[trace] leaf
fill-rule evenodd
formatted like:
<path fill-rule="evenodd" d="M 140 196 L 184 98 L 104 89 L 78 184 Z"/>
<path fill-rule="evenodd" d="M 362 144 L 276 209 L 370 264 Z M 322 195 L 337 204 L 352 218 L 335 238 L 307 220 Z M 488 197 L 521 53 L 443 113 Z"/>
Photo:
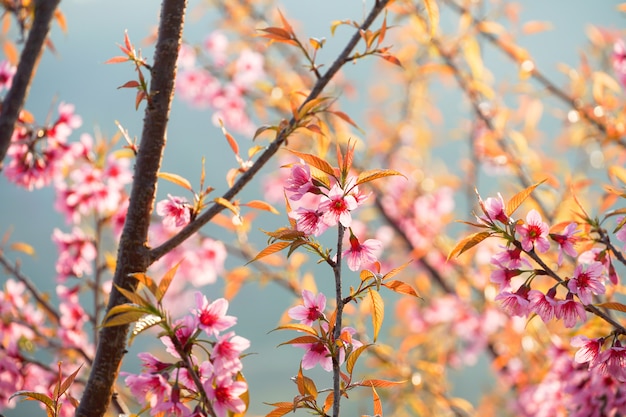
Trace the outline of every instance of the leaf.
<path fill-rule="evenodd" d="M 118 56 L 111 58 L 103 63 L 107 64 L 112 64 L 125 62 L 131 60 L 126 56 Z"/>
<path fill-rule="evenodd" d="M 279 344 L 278 346 L 281 346 L 291 344 L 308 344 L 317 343 L 320 341 L 318 337 L 314 336 L 301 336 Z"/>
<path fill-rule="evenodd" d="M 432 38 L 436 34 L 439 24 L 439 9 L 436 0 L 424 0 L 424 4 L 429 18 L 430 35 Z"/>
<path fill-rule="evenodd" d="M 182 260 L 177 263 L 171 268 L 167 271 L 161 280 L 157 289 L 154 295 L 155 295 L 156 301 L 160 303 L 162 299 L 166 293 L 168 289 L 170 284 L 174 277 L 178 268 L 182 262 Z"/>
<path fill-rule="evenodd" d="M 238 144 L 234 138 L 230 133 L 228 133 L 221 119 L 220 120 L 219 122 L 223 133 L 229 144 L 235 155 L 239 155 L 239 148 Z"/>
<path fill-rule="evenodd" d="M 531 194 L 533 190 L 541 184 L 547 180 L 545 179 L 538 183 L 534 184 L 519 192 L 515 195 L 506 203 L 505 210 L 505 214 L 510 218 L 516 210 L 526 199 Z"/>
<path fill-rule="evenodd" d="M 331 408 L 334 402 L 334 392 L 331 391 L 327 396 L 325 401 L 323 410 L 327 413 Z"/>
<path fill-rule="evenodd" d="M 5 41 L 3 44 L 3 51 L 7 60 L 13 65 L 16 67 L 19 61 L 19 54 L 17 49 L 14 43 L 9 41 Z"/>
<path fill-rule="evenodd" d="M 296 155 L 310 165 L 329 175 L 334 176 L 334 169 L 329 163 L 322 159 L 314 155 L 300 152 L 292 150 L 288 150 L 292 153 Z"/>
<path fill-rule="evenodd" d="M 145 307 L 150 306 L 150 302 L 145 299 L 138 294 L 132 291 L 123 288 L 115 284 L 114 284 L 117 290 L 123 295 L 132 303 Z"/>
<path fill-rule="evenodd" d="M 534 34 L 545 31 L 551 30 L 553 27 L 552 23 L 547 21 L 538 21 L 529 21 L 523 24 L 522 29 L 522 33 L 526 35 Z"/>
<path fill-rule="evenodd" d="M 55 395 L 58 399 L 62 394 L 64 394 L 74 381 L 78 373 L 82 367 L 82 363 L 78 368 L 63 381 L 59 388 L 59 390 L 57 394 L 55 391 Z"/>
<path fill-rule="evenodd" d="M 163 318 L 154 314 L 147 314 L 136 321 L 136 322 L 129 339 L 129 346 L 131 345 L 135 337 L 144 331 L 162 322 L 163 322 Z"/>
<path fill-rule="evenodd" d="M 604 308 L 608 309 L 622 312 L 626 313 L 626 305 L 616 302 L 603 302 L 605 303 L 596 304 L 595 306 L 600 308 Z"/>
<path fill-rule="evenodd" d="M 35 249 L 30 245 L 26 243 L 22 242 L 15 242 L 10 245 L 10 249 L 12 250 L 21 252 L 26 254 L 32 256 L 35 254 Z"/>
<path fill-rule="evenodd" d="M 386 54 L 376 54 L 379 56 L 383 59 L 389 62 L 402 68 L 404 68 L 400 60 L 395 56 L 388 53 L 384 53 Z"/>
<path fill-rule="evenodd" d="M 371 346 L 372 345 L 363 345 L 351 352 L 346 361 L 346 369 L 348 373 L 348 374 L 352 375 L 353 371 L 353 369 L 361 353 Z"/>
<path fill-rule="evenodd" d="M 158 177 L 178 185 L 188 190 L 193 192 L 192 186 L 191 185 L 189 181 L 185 178 L 177 174 L 170 173 L 164 172 L 159 172 Z"/>
<path fill-rule="evenodd" d="M 310 326 L 298 323 L 288 323 L 290 324 L 281 325 L 271 331 L 280 330 L 294 330 L 311 334 L 315 336 L 318 336 L 317 331 Z"/>
<path fill-rule="evenodd" d="M 125 325 L 135 322 L 141 319 L 146 313 L 142 311 L 129 311 L 129 312 L 116 315 L 110 318 L 103 323 L 101 327 L 112 327 L 116 326 Z"/>
<path fill-rule="evenodd" d="M 126 88 L 136 88 L 141 86 L 141 85 L 138 81 L 134 80 L 129 80 L 131 81 L 128 81 L 124 84 L 118 87 L 117 88 L 117 89 Z"/>
<path fill-rule="evenodd" d="M 285 415 L 294 411 L 294 407 L 295 408 L 293 403 L 285 403 L 289 405 L 287 405 L 281 406 L 276 408 L 266 415 L 265 417 L 280 417 Z"/>
<path fill-rule="evenodd" d="M 371 288 L 369 288 L 369 292 L 370 300 L 372 308 L 371 315 L 372 313 L 372 322 L 374 334 L 373 337 L 373 341 L 376 341 L 381 327 L 384 319 L 384 302 L 382 298 L 379 293 Z"/>
<path fill-rule="evenodd" d="M 447 260 L 449 260 L 454 256 L 458 256 L 484 240 L 485 239 L 491 236 L 491 232 L 483 231 L 485 232 L 480 232 L 474 233 L 466 237 L 459 242 L 452 250 L 448 255 Z"/>
<path fill-rule="evenodd" d="M 383 286 L 388 288 L 395 292 L 412 296 L 419 297 L 419 296 L 413 287 L 406 283 L 402 281 L 396 280 L 387 281 L 382 283 Z"/>
<path fill-rule="evenodd" d="M 277 242 L 270 245 L 257 254 L 254 258 L 246 263 L 248 264 L 253 262 L 262 258 L 278 252 L 282 250 L 291 245 L 291 242 L 287 241 L 280 241 L 282 242 Z"/>
<path fill-rule="evenodd" d="M 144 273 L 134 273 L 129 275 L 134 278 L 139 282 L 143 284 L 153 295 L 156 293 L 157 287 L 154 281 L 149 276 Z"/>
<path fill-rule="evenodd" d="M 9 397 L 9 401 L 14 397 L 18 396 L 25 397 L 23 400 L 33 400 L 38 401 L 45 405 L 49 411 L 55 412 L 54 407 L 54 403 L 52 399 L 46 395 L 41 393 L 30 391 L 21 390 L 16 392 Z"/>
<path fill-rule="evenodd" d="M 502 24 L 492 21 L 488 21 L 484 20 L 476 23 L 476 28 L 481 32 L 491 34 L 501 35 L 506 33 L 506 28 Z"/>
<path fill-rule="evenodd" d="M 393 381 L 378 379 L 367 379 L 360 382 L 359 385 L 363 386 L 378 387 L 388 388 L 403 384 L 406 382 L 404 381 Z"/>
<path fill-rule="evenodd" d="M 249 202 L 241 205 L 261 210 L 268 211 L 274 214 L 279 214 L 278 210 L 277 210 L 271 205 L 270 204 L 260 200 L 253 200 Z"/>
<path fill-rule="evenodd" d="M 362 131 L 356 123 L 345 113 L 341 111 L 328 111 L 331 113 L 335 115 L 359 130 L 360 131 Z"/>
<path fill-rule="evenodd" d="M 300 395 L 312 397 L 315 400 L 318 394 L 317 389 L 313 380 L 303 375 L 301 365 L 298 374 L 296 378 L 296 382 Z"/>
<path fill-rule="evenodd" d="M 403 174 L 397 171 L 389 169 L 378 169 L 374 170 L 369 170 L 361 172 L 357 178 L 356 185 L 359 185 L 380 178 L 391 176 L 404 176 Z"/>
<path fill-rule="evenodd" d="M 383 276 L 383 280 L 385 280 L 391 278 L 396 275 L 407 267 L 412 261 L 408 261 L 402 265 L 393 269 L 387 273 Z"/>
<path fill-rule="evenodd" d="M 383 412 L 382 403 L 380 398 L 376 391 L 376 390 L 373 385 L 372 387 L 373 405 L 373 407 L 374 415 L 382 417 L 383 416 Z"/>
<path fill-rule="evenodd" d="M 214 199 L 215 202 L 229 209 L 233 214 L 238 215 L 239 215 L 239 209 L 232 203 L 228 200 L 222 197 L 219 197 Z"/>

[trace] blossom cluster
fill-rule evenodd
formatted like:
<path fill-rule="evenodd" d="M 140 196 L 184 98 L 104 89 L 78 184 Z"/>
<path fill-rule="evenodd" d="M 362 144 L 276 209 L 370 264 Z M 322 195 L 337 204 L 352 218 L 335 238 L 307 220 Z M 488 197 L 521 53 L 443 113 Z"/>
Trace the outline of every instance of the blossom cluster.
<path fill-rule="evenodd" d="M 213 110 L 212 121 L 217 127 L 222 121 L 226 127 L 235 131 L 250 135 L 254 133 L 254 126 L 246 111 L 245 95 L 258 81 L 262 80 L 265 75 L 263 67 L 264 63 L 263 55 L 250 49 L 243 49 L 229 66 L 228 51 L 232 49 L 226 36 L 223 32 L 217 30 L 208 35 L 200 48 L 196 49 L 187 44 L 182 45 L 178 62 L 180 70 L 177 76 L 176 90 L 181 98 L 195 108 L 203 109 L 207 108 Z M 204 64 L 198 63 L 199 58 L 203 58 L 208 63 Z M 226 80 L 220 80 L 219 74 L 224 74 Z"/>
<path fill-rule="evenodd" d="M 318 365 L 327 372 L 331 372 L 333 368 L 333 355 L 330 349 L 335 346 L 340 346 L 338 358 L 340 365 L 345 361 L 347 350 L 351 351 L 363 345 L 362 343 L 353 337 L 356 333 L 355 329 L 351 327 L 344 327 L 341 331 L 341 344 L 333 339 L 333 335 L 329 331 L 329 322 L 324 312 L 326 305 L 326 296 L 321 292 L 315 295 L 310 291 L 305 289 L 302 292 L 303 303 L 289 309 L 288 312 L 289 317 L 307 326 L 312 326 L 316 324 L 319 326 L 318 340 L 310 343 L 295 343 L 294 346 L 304 349 L 305 353 L 302 360 L 302 369 L 311 369 Z"/>
<path fill-rule="evenodd" d="M 126 385 L 130 388 L 132 394 L 145 406 L 149 406 L 151 415 L 166 415 L 180 417 L 198 417 L 210 415 L 207 409 L 209 405 L 217 417 L 227 416 L 230 412 L 241 413 L 245 411 L 247 405 L 241 397 L 247 390 L 247 383 L 240 378 L 242 352 L 250 346 L 250 341 L 228 330 L 236 323 L 236 317 L 227 315 L 228 301 L 222 298 L 210 302 L 201 292 L 195 292 L 195 306 L 190 313 L 174 323 L 172 329 L 160 338 L 170 356 L 168 360 L 161 360 L 149 353 L 143 352 L 138 355 L 142 362 L 142 371 L 138 374 L 124 373 Z M 209 352 L 205 360 L 197 355 L 198 351 Z"/>
<path fill-rule="evenodd" d="M 356 181 L 356 177 L 350 176 L 341 183 L 333 179 L 333 183 L 328 186 L 312 176 L 310 166 L 304 163 L 295 163 L 291 168 L 289 177 L 285 181 L 285 191 L 289 199 L 299 205 L 288 213 L 289 217 L 295 220 L 297 230 L 308 236 L 320 236 L 329 228 L 339 225 L 350 230 L 348 249 L 344 250 L 342 254 L 351 270 L 356 271 L 366 268 L 376 262 L 382 249 L 382 242 L 377 239 L 360 240 L 355 234 L 352 228 L 353 222 L 352 213 L 359 207 L 363 205 L 368 196 L 360 191 Z"/>

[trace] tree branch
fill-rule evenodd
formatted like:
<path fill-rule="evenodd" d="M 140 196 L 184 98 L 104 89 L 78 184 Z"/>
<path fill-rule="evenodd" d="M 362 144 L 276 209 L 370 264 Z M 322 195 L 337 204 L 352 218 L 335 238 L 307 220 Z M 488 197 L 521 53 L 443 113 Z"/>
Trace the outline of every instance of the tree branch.
<path fill-rule="evenodd" d="M 166 129 L 173 95 L 176 72 L 176 63 L 181 42 L 187 0 L 163 0 L 150 89 L 150 98 L 145 112 L 143 132 L 137 156 L 128 211 L 118 250 L 117 263 L 113 281 L 115 285 L 111 293 L 107 309 L 127 302 L 126 298 L 119 292 L 115 286 L 132 290 L 135 281 L 128 275 L 135 272 L 145 272 L 150 264 L 147 247 L 147 237 L 150 219 L 156 195 L 157 177 L 166 141 Z M 113 392 L 113 388 L 121 361 L 124 355 L 129 325 L 102 328 L 93 365 L 82 399 L 76 413 L 76 417 L 100 417 L 105 414 Z"/>
<path fill-rule="evenodd" d="M 60 0 L 36 0 L 35 5 L 35 14 L 29 34 L 21 54 L 16 73 L 13 78 L 12 85 L 5 97 L 0 114 L 0 172 L 3 167 L 3 161 L 9 148 L 12 135 L 15 128 L 15 124 L 26 100 L 34 74 L 42 53 L 45 41 L 50 29 L 50 24 Z"/>

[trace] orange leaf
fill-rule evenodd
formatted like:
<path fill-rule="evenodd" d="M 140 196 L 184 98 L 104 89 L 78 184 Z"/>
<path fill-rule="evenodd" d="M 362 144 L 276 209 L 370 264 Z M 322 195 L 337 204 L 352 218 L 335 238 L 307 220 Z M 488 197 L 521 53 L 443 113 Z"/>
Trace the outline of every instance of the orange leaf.
<path fill-rule="evenodd" d="M 277 242 L 268 246 L 260 252 L 250 261 L 247 263 L 250 263 L 280 251 L 286 248 L 291 245 L 291 242 L 281 241 L 283 242 Z"/>
<path fill-rule="evenodd" d="M 119 88 L 117 89 L 126 88 L 133 88 L 140 87 L 140 83 L 139 82 L 135 80 L 131 80 L 122 85 L 116 88 Z"/>
<path fill-rule="evenodd" d="M 372 308 L 371 315 L 372 313 L 372 322 L 374 334 L 373 339 L 374 343 L 376 341 L 381 327 L 384 319 L 384 302 L 382 298 L 378 292 L 369 288 L 369 292 L 370 300 Z"/>
<path fill-rule="evenodd" d="M 526 35 L 534 34 L 552 29 L 553 25 L 549 22 L 545 21 L 544 22 L 540 21 L 530 21 L 525 23 L 522 27 L 522 33 Z"/>
<path fill-rule="evenodd" d="M 331 408 L 334 402 L 334 393 L 331 391 L 327 396 L 325 402 L 324 401 L 324 406 L 323 408 L 324 412 L 328 412 Z"/>
<path fill-rule="evenodd" d="M 118 56 L 114 57 L 109 59 L 110 60 L 105 61 L 105 64 L 109 64 L 120 63 L 125 62 L 131 60 L 126 56 Z"/>
<path fill-rule="evenodd" d="M 402 68 L 403 68 L 403 66 L 401 62 L 400 62 L 398 58 L 390 54 L 381 54 L 380 57 L 389 62 Z"/>
<path fill-rule="evenodd" d="M 330 111 L 330 112 L 358 129 L 360 129 L 359 128 L 355 122 L 345 113 L 341 111 Z"/>
<path fill-rule="evenodd" d="M 393 387 L 405 383 L 405 381 L 393 381 L 378 379 L 368 379 L 361 381 L 360 385 L 362 386 L 381 387 L 387 388 L 389 387 Z"/>
<path fill-rule="evenodd" d="M 505 214 L 510 217 L 516 210 L 528 197 L 536 187 L 546 181 L 545 179 L 533 185 L 532 185 L 521 191 L 511 198 L 506 204 L 505 210 Z"/>
<path fill-rule="evenodd" d="M 293 330 L 308 333 L 315 336 L 319 336 L 313 327 L 298 323 L 289 323 L 284 325 L 279 326 L 273 330 Z"/>
<path fill-rule="evenodd" d="M 381 416 L 383 415 L 383 411 L 382 404 L 381 400 L 374 387 L 372 386 L 373 405 L 374 415 Z"/>
<path fill-rule="evenodd" d="M 487 238 L 491 236 L 491 232 L 485 232 L 480 232 L 474 233 L 466 237 L 459 242 L 452 250 L 448 255 L 447 260 L 451 259 L 454 255 L 459 256 L 464 252 L 470 249 Z"/>
<path fill-rule="evenodd" d="M 358 359 L 362 352 L 371 346 L 372 345 L 363 345 L 351 352 L 346 361 L 346 368 L 347 372 L 351 375 L 353 373 L 353 369 Z"/>
<path fill-rule="evenodd" d="M 397 176 L 395 175 L 405 176 L 398 171 L 387 169 L 378 169 L 376 170 L 370 170 L 361 172 L 357 178 L 356 185 L 359 185 L 376 179 L 385 177 L 390 176 Z"/>
<path fill-rule="evenodd" d="M 424 0 L 424 4 L 429 18 L 430 28 L 430 36 L 432 37 L 435 35 L 439 25 L 439 9 L 436 0 Z"/>
<path fill-rule="evenodd" d="M 289 34 L 293 35 L 294 33 L 294 31 L 292 27 L 289 23 L 285 18 L 279 8 L 278 10 L 277 10 L 282 23 L 283 27 Z"/>
<path fill-rule="evenodd" d="M 322 159 L 314 155 L 305 153 L 297 152 L 299 151 L 290 150 L 290 152 L 296 155 L 302 159 L 307 163 L 312 166 L 329 175 L 334 176 L 334 169 L 329 163 Z"/>
<path fill-rule="evenodd" d="M 263 201 L 257 200 L 253 200 L 249 202 L 241 205 L 261 210 L 268 211 L 274 214 L 279 214 L 278 210 L 277 210 L 271 205 L 270 204 Z"/>
<path fill-rule="evenodd" d="M 391 278 L 396 275 L 409 265 L 412 261 L 409 261 L 398 267 L 393 269 L 387 273 L 383 276 L 383 280 L 385 280 Z"/>
<path fill-rule="evenodd" d="M 178 268 L 182 262 L 182 260 L 177 263 L 171 268 L 167 271 L 161 280 L 155 293 L 155 295 L 157 302 L 160 302 L 167 291 L 170 285 L 170 284 L 174 277 Z"/>
<path fill-rule="evenodd" d="M 300 336 L 285 342 L 279 344 L 278 346 L 280 346 L 290 344 L 312 344 L 317 343 L 320 341 L 318 337 L 314 336 Z"/>
<path fill-rule="evenodd" d="M 394 280 L 390 280 L 392 281 L 387 281 L 382 283 L 382 285 L 390 289 L 395 292 L 403 294 L 411 295 L 412 296 L 419 297 L 415 289 L 408 284 L 402 281 Z"/>
<path fill-rule="evenodd" d="M 9 62 L 10 63 L 15 66 L 18 64 L 19 60 L 19 55 L 14 43 L 9 41 L 5 41 L 3 44 L 3 50 L 6 57 Z"/>
<path fill-rule="evenodd" d="M 10 249 L 13 250 L 25 253 L 26 254 L 31 256 L 35 254 L 35 249 L 30 245 L 26 243 L 22 242 L 16 242 L 11 244 Z"/>
<path fill-rule="evenodd" d="M 600 308 L 604 308 L 612 310 L 614 310 L 626 313 L 626 305 L 616 302 L 603 302 L 605 303 L 596 304 L 595 306 Z"/>
<path fill-rule="evenodd" d="M 177 174 L 164 172 L 159 172 L 158 177 L 178 185 L 190 191 L 193 191 L 192 187 L 189 181 L 185 178 Z"/>
<path fill-rule="evenodd" d="M 221 120 L 219 122 L 223 133 L 229 144 L 235 155 L 239 155 L 239 148 L 238 144 L 232 135 L 227 132 L 226 129 Z"/>
<path fill-rule="evenodd" d="M 64 15 L 59 9 L 55 10 L 54 16 L 61 29 L 63 33 L 67 33 L 67 23 Z"/>

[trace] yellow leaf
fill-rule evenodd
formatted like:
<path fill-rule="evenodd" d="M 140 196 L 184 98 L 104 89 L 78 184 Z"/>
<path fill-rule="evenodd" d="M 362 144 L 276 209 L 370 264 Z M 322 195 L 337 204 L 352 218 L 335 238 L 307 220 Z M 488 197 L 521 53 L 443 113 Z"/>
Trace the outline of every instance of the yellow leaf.
<path fill-rule="evenodd" d="M 403 174 L 397 171 L 388 169 L 379 169 L 377 170 L 369 170 L 361 172 L 357 178 L 356 185 L 359 185 L 376 179 L 385 177 L 390 176 L 404 176 Z"/>
<path fill-rule="evenodd" d="M 268 211 L 274 214 L 279 214 L 278 210 L 277 210 L 271 205 L 270 204 L 263 201 L 257 200 L 253 200 L 249 202 L 241 205 L 245 206 L 262 210 Z"/>
<path fill-rule="evenodd" d="M 430 35 L 432 38 L 436 34 L 439 24 L 439 9 L 436 0 L 424 0 L 424 4 L 429 18 L 430 28 Z"/>
<path fill-rule="evenodd" d="M 314 155 L 305 153 L 298 152 L 298 151 L 291 150 L 289 151 L 303 160 L 308 164 L 312 166 L 329 175 L 334 176 L 335 173 L 333 167 L 329 163 L 322 159 Z"/>
<path fill-rule="evenodd" d="M 382 298 L 378 292 L 370 288 L 369 289 L 369 294 L 372 310 L 371 308 L 373 330 L 374 332 L 373 339 L 374 343 L 376 341 L 381 327 L 384 319 L 384 302 Z"/>
<path fill-rule="evenodd" d="M 142 306 L 149 306 L 150 304 L 149 302 L 139 295 L 133 292 L 123 288 L 117 285 L 115 285 L 115 286 L 119 292 L 123 295 L 132 303 Z"/>
<path fill-rule="evenodd" d="M 290 323 L 283 325 L 279 326 L 273 330 L 294 330 L 311 334 L 315 336 L 318 336 L 317 332 L 310 326 L 298 323 Z"/>
<path fill-rule="evenodd" d="M 487 238 L 491 236 L 491 232 L 478 232 L 470 235 L 461 240 L 451 251 L 448 256 L 447 260 L 451 259 L 454 256 L 459 256 L 464 252 L 470 249 Z"/>
<path fill-rule="evenodd" d="M 526 200 L 533 190 L 541 184 L 546 181 L 545 179 L 533 185 L 532 185 L 521 191 L 514 196 L 506 203 L 505 210 L 505 214 L 510 217 L 522 203 Z"/>
<path fill-rule="evenodd" d="M 160 302 L 166 293 L 168 289 L 170 284 L 174 277 L 178 268 L 182 262 L 182 260 L 177 263 L 171 268 L 167 271 L 161 280 L 157 289 L 155 293 L 156 302 Z"/>
<path fill-rule="evenodd" d="M 236 215 L 239 215 L 239 210 L 234 204 L 227 200 L 222 197 L 219 197 L 214 199 L 215 202 L 227 208 Z"/>
<path fill-rule="evenodd" d="M 494 34 L 501 35 L 507 32 L 504 26 L 499 23 L 492 21 L 481 21 L 477 23 L 476 28 L 480 31 L 484 33 Z"/>
<path fill-rule="evenodd" d="M 177 174 L 163 172 L 159 172 L 158 177 L 171 182 L 180 186 L 190 191 L 194 191 L 193 190 L 189 181 L 183 177 Z"/>
<path fill-rule="evenodd" d="M 327 413 L 331 408 L 334 402 L 334 392 L 331 391 L 327 396 L 325 401 L 323 410 Z"/>
<path fill-rule="evenodd" d="M 281 346 L 291 344 L 310 344 L 317 343 L 320 341 L 318 337 L 314 336 L 300 336 L 285 342 L 280 343 L 278 346 Z"/>
<path fill-rule="evenodd" d="M 472 75 L 474 79 L 483 79 L 483 62 L 480 49 L 480 45 L 475 37 L 466 37 L 461 44 L 463 52 L 464 57 L 470 68 Z"/>
<path fill-rule="evenodd" d="M 402 281 L 394 280 L 389 281 L 385 281 L 382 285 L 390 289 L 395 292 L 403 294 L 411 295 L 412 296 L 419 297 L 415 289 L 408 284 Z"/>
<path fill-rule="evenodd" d="M 30 245 L 26 243 L 22 242 L 15 242 L 10 245 L 10 249 L 13 250 L 25 253 L 26 254 L 31 256 L 35 254 L 35 252 L 34 248 Z"/>
<path fill-rule="evenodd" d="M 141 283 L 154 295 L 157 291 L 157 287 L 153 280 L 150 277 L 143 273 L 133 273 L 135 274 L 131 274 L 131 276 Z"/>
<path fill-rule="evenodd" d="M 103 323 L 102 327 L 110 327 L 122 325 L 126 325 L 137 321 L 141 319 L 146 313 L 142 311 L 129 311 L 129 312 L 116 315 L 108 319 Z"/>
<path fill-rule="evenodd" d="M 613 180 L 617 179 L 626 185 L 626 170 L 623 166 L 617 165 L 613 165 L 608 168 L 609 177 L 610 176 Z"/>
<path fill-rule="evenodd" d="M 622 312 L 626 313 L 626 305 L 616 302 L 603 302 L 605 303 L 596 304 L 595 306 L 600 308 L 604 308 L 608 309 Z"/>
<path fill-rule="evenodd" d="M 354 367 L 358 359 L 362 352 L 371 346 L 372 345 L 363 345 L 351 352 L 346 361 L 346 371 L 347 371 L 350 376 L 353 372 Z"/>
<path fill-rule="evenodd" d="M 282 242 L 277 242 L 270 245 L 257 254 L 252 260 L 247 263 L 253 262 L 257 260 L 275 253 L 280 251 L 291 245 L 292 242 L 286 241 L 280 241 Z"/>

